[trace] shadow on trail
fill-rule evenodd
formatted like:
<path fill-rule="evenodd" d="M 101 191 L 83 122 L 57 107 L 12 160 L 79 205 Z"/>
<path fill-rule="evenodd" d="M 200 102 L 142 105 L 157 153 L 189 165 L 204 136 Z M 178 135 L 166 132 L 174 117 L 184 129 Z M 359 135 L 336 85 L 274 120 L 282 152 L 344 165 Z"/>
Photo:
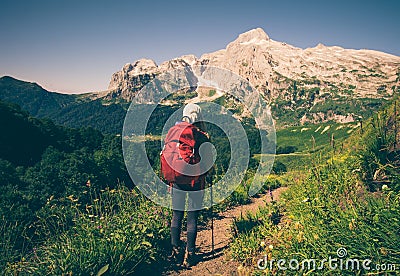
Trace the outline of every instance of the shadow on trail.
<path fill-rule="evenodd" d="M 148 266 L 146 270 L 141 270 L 140 275 L 177 275 L 182 272 L 186 271 L 190 271 L 198 265 L 200 265 L 205 262 L 211 261 L 218 258 L 224 254 L 224 250 L 229 246 L 225 244 L 225 246 L 217 248 L 212 253 L 211 248 L 205 252 L 201 252 L 197 253 L 196 257 L 197 259 L 193 267 L 188 268 L 172 263 L 168 262 L 166 259 L 159 262 L 155 268 L 151 269 Z M 217 247 L 223 242 L 219 243 L 214 245 Z"/>
<path fill-rule="evenodd" d="M 200 260 L 199 261 L 197 264 L 200 264 L 198 263 L 209 261 L 219 257 L 222 255 L 223 255 L 224 250 L 229 246 L 227 245 L 224 246 L 219 248 L 218 248 L 213 251 L 203 252 L 205 253 L 199 253 L 198 255 Z M 218 246 L 218 244 L 215 245 Z"/>

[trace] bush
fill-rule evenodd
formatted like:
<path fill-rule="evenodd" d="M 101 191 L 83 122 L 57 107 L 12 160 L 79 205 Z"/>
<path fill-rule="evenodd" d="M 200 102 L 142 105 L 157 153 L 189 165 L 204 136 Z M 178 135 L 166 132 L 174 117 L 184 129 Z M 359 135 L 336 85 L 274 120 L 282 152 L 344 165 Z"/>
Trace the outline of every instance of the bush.
<path fill-rule="evenodd" d="M 274 173 L 279 174 L 281 174 L 287 172 L 287 168 L 285 164 L 279 161 L 276 161 L 274 164 L 272 169 Z"/>

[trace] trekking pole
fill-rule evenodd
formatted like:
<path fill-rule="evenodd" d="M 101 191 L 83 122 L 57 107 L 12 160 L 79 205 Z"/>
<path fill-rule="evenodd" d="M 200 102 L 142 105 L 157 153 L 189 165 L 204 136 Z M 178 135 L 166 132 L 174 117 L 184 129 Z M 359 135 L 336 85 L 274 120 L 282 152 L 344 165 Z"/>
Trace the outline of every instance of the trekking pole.
<path fill-rule="evenodd" d="M 214 231 L 213 214 L 213 186 L 211 182 L 210 192 L 211 208 L 211 226 L 212 242 L 212 243 L 211 247 L 212 251 L 213 256 L 215 252 L 214 249 Z"/>

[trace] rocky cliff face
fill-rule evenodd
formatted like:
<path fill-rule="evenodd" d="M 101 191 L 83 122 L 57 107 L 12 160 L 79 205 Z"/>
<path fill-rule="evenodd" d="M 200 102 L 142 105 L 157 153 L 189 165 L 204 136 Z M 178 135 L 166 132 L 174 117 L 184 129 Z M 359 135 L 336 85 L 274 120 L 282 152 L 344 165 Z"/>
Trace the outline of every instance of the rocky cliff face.
<path fill-rule="evenodd" d="M 357 115 L 357 105 L 364 109 L 374 105 L 374 99 L 387 99 L 400 92 L 400 57 L 376 51 L 346 49 L 335 46 L 328 47 L 320 44 L 313 48 L 301 49 L 282 42 L 273 41 L 262 29 L 258 28 L 242 34 L 224 49 L 211 53 L 205 54 L 199 58 L 192 55 L 184 56 L 163 63 L 157 66 L 153 60 L 141 59 L 132 64 L 126 64 L 120 71 L 113 74 L 105 98 L 110 99 L 117 97 L 130 101 L 142 87 L 158 74 L 177 68 L 198 65 L 209 65 L 228 69 L 245 78 L 270 102 L 273 114 L 277 120 L 281 119 L 285 121 L 290 117 L 297 123 L 313 122 L 330 120 L 343 121 L 353 121 Z M 191 82 L 195 83 L 196 76 L 188 74 L 187 78 L 192 78 Z"/>

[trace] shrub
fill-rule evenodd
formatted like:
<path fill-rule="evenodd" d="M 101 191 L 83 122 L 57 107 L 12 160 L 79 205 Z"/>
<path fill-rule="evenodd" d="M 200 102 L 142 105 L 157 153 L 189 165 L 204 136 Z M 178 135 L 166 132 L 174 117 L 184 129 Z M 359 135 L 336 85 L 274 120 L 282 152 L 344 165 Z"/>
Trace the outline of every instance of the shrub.
<path fill-rule="evenodd" d="M 273 166 L 272 170 L 277 174 L 281 174 L 287 172 L 287 169 L 285 164 L 279 161 L 276 161 Z"/>

